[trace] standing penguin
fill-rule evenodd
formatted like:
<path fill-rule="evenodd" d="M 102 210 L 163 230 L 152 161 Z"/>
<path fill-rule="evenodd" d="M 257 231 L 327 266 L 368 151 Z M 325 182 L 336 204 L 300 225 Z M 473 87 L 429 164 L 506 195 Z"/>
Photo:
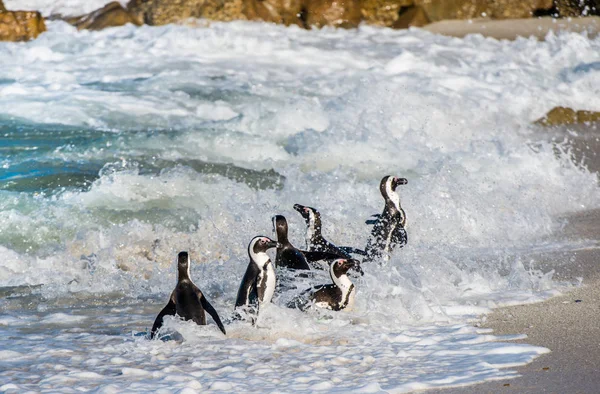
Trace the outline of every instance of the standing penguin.
<path fill-rule="evenodd" d="M 354 305 L 355 291 L 355 287 L 346 273 L 351 269 L 355 270 L 362 275 L 363 273 L 359 262 L 354 259 L 337 259 L 330 264 L 330 274 L 333 284 L 321 285 L 317 286 L 304 292 L 291 303 L 288 307 L 297 307 L 302 310 L 304 310 L 311 305 L 336 311 L 345 309 L 350 311 Z"/>
<path fill-rule="evenodd" d="M 333 259 L 340 257 L 335 254 L 326 252 L 308 251 L 302 251 L 294 247 L 288 240 L 288 226 L 286 218 L 281 215 L 275 215 L 273 218 L 274 229 L 277 236 L 277 241 L 282 245 L 277 249 L 276 260 L 275 262 L 277 267 L 284 267 L 297 270 L 310 270 L 310 266 L 308 262 L 314 262 L 322 260 Z"/>
<path fill-rule="evenodd" d="M 171 295 L 167 304 L 158 315 L 153 325 L 151 332 L 151 339 L 155 336 L 157 331 L 162 327 L 164 315 L 178 315 L 186 320 L 192 320 L 199 325 L 206 325 L 206 320 L 205 311 L 209 313 L 221 331 L 226 334 L 225 329 L 216 311 L 205 297 L 198 287 L 192 281 L 190 275 L 190 258 L 188 252 L 180 252 L 178 255 L 178 281 L 176 286 Z"/>
<path fill-rule="evenodd" d="M 322 225 L 320 212 L 314 208 L 298 204 L 294 204 L 294 209 L 300 213 L 305 220 L 307 225 L 306 234 L 306 243 L 308 251 L 318 251 L 331 253 L 344 258 L 351 258 L 351 253 L 361 254 L 364 255 L 364 251 L 350 247 L 339 247 L 328 241 L 322 236 Z"/>
<path fill-rule="evenodd" d="M 405 229 L 406 219 L 405 211 L 401 207 L 400 198 L 396 190 L 397 186 L 407 184 L 407 179 L 389 176 L 385 176 L 380 183 L 380 191 L 385 201 L 385 205 L 381 215 L 375 215 L 376 219 L 366 223 L 375 225 L 372 230 L 365 249 L 366 255 L 365 261 L 371 261 L 377 258 L 388 258 L 391 253 L 396 246 L 403 247 L 407 242 L 407 234 Z"/>
<path fill-rule="evenodd" d="M 235 304 L 235 308 L 245 306 L 261 306 L 270 302 L 275 291 L 276 279 L 274 267 L 266 251 L 271 248 L 279 246 L 279 243 L 263 236 L 257 236 L 252 239 L 248 247 L 248 252 L 250 261 L 239 288 Z"/>

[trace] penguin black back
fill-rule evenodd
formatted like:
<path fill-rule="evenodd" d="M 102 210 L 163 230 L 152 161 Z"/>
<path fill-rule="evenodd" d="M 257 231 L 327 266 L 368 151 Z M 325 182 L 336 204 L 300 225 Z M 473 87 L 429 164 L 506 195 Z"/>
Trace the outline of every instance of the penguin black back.
<path fill-rule="evenodd" d="M 363 273 L 359 262 L 354 259 L 337 259 L 330 264 L 330 277 L 334 283 L 316 286 L 312 289 L 307 290 L 289 304 L 288 307 L 295 307 L 304 310 L 311 305 L 336 311 L 344 309 L 350 310 L 354 306 L 355 287 L 347 275 L 348 271 L 352 269 L 358 272 L 362 275 Z"/>
<path fill-rule="evenodd" d="M 288 226 L 286 218 L 281 215 L 275 215 L 273 218 L 273 223 L 275 231 L 277 235 L 277 241 L 282 246 L 277 249 L 276 260 L 276 267 L 284 267 L 294 269 L 310 270 L 310 267 L 304 254 L 291 244 L 288 239 Z"/>
<path fill-rule="evenodd" d="M 225 329 L 216 311 L 209 302 L 197 286 L 193 282 L 190 277 L 190 258 L 188 252 L 180 252 L 177 259 L 178 269 L 178 281 L 176 286 L 169 299 L 168 303 L 158 315 L 153 325 L 151 332 L 151 339 L 155 336 L 157 331 L 162 327 L 164 316 L 177 314 L 185 320 L 191 320 L 200 325 L 206 325 L 206 320 L 205 311 L 209 313 L 218 326 L 221 331 L 226 334 Z"/>
<path fill-rule="evenodd" d="M 311 207 L 295 204 L 294 209 L 301 214 L 305 221 L 307 226 L 306 233 L 306 242 L 308 251 L 316 251 L 332 253 L 339 257 L 348 258 L 352 258 L 351 253 L 361 254 L 364 255 L 364 251 L 350 247 L 339 247 L 325 239 L 322 234 L 322 225 L 320 212 L 316 209 Z"/>

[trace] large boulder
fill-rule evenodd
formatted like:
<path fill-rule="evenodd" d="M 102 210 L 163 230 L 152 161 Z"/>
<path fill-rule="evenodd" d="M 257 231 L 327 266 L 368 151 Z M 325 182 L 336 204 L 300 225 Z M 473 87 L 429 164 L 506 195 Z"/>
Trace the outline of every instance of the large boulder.
<path fill-rule="evenodd" d="M 551 110 L 543 117 L 537 120 L 535 123 L 542 126 L 552 126 L 576 124 L 600 122 L 600 112 L 579 110 L 577 111 L 571 108 L 565 107 L 556 107 Z"/>
<path fill-rule="evenodd" d="M 4 10 L 0 11 L 0 41 L 27 41 L 33 39 L 46 30 L 44 19 L 38 11 L 8 11 Z M 3 10 L 4 8 L 1 2 L 0 5 Z"/>
<path fill-rule="evenodd" d="M 415 5 L 422 6 L 428 17 L 432 22 L 449 19 L 469 19 L 483 17 L 487 17 L 495 19 L 527 18 L 543 10 L 549 10 L 554 7 L 553 0 L 415 0 Z"/>
<path fill-rule="evenodd" d="M 357 27 L 362 18 L 360 0 L 306 0 L 306 12 L 305 23 L 307 27 L 317 27 L 330 26 L 346 28 L 350 28 Z"/>
<path fill-rule="evenodd" d="M 161 25 L 180 22 L 190 18 L 205 18 L 220 21 L 228 21 L 242 19 L 247 19 L 244 14 L 244 0 L 132 0 L 127 4 L 127 9 L 139 20 L 150 25 Z"/>
<path fill-rule="evenodd" d="M 555 12 L 561 17 L 574 17 L 594 15 L 600 15 L 600 0 L 554 0 Z"/>
<path fill-rule="evenodd" d="M 405 8 L 413 6 L 414 0 L 363 0 L 361 4 L 361 13 L 365 22 L 369 24 L 381 26 L 390 27 L 398 20 L 401 12 Z"/>
<path fill-rule="evenodd" d="M 248 20 L 258 20 L 287 25 L 297 25 L 305 28 L 305 9 L 303 0 L 244 0 L 244 14 Z"/>
<path fill-rule="evenodd" d="M 422 7 L 418 6 L 410 6 L 402 9 L 397 19 L 391 27 L 398 29 L 404 29 L 412 27 L 422 27 L 430 23 L 430 21 L 425 11 Z"/>
<path fill-rule="evenodd" d="M 143 23 L 135 15 L 127 10 L 118 2 L 114 1 L 114 2 L 109 3 L 102 8 L 83 16 L 71 18 L 65 20 L 80 29 L 99 30 L 109 27 L 121 26 L 130 23 L 140 26 Z"/>

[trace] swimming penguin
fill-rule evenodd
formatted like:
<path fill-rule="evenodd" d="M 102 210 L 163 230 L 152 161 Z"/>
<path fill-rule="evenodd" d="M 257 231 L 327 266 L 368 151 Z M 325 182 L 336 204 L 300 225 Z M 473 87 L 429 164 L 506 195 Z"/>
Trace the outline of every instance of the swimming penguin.
<path fill-rule="evenodd" d="M 279 243 L 263 236 L 257 236 L 252 239 L 248 247 L 248 252 L 250 261 L 239 288 L 235 304 L 235 308 L 246 306 L 255 306 L 259 307 L 270 302 L 275 291 L 276 279 L 274 267 L 266 251 L 271 248 L 279 246 Z"/>
<path fill-rule="evenodd" d="M 344 258 L 352 258 L 351 253 L 354 253 L 363 255 L 366 253 L 361 250 L 349 247 L 339 247 L 328 241 L 322 236 L 322 231 L 321 217 L 319 211 L 314 208 L 298 204 L 294 204 L 294 209 L 300 213 L 305 220 L 307 225 L 306 234 L 306 243 L 308 251 L 319 251 L 332 253 Z"/>
<path fill-rule="evenodd" d="M 151 339 L 155 336 L 157 331 L 162 327 L 164 315 L 178 315 L 186 320 L 192 320 L 199 325 L 206 325 L 206 320 L 205 311 L 209 313 L 221 331 L 226 334 L 225 329 L 216 311 L 205 297 L 198 287 L 192 281 L 190 277 L 190 258 L 187 252 L 180 252 L 178 255 L 178 281 L 176 286 L 169 299 L 168 303 L 161 311 L 158 315 L 153 325 L 151 332 Z"/>
<path fill-rule="evenodd" d="M 396 190 L 397 186 L 407 184 L 407 179 L 389 176 L 385 176 L 380 183 L 380 191 L 385 201 L 385 205 L 382 214 L 378 215 L 373 215 L 377 218 L 366 222 L 374 225 L 372 230 L 365 249 L 366 257 L 363 261 L 370 261 L 381 257 L 388 258 L 391 253 L 396 246 L 403 247 L 407 242 L 407 234 L 405 229 L 406 219 L 405 211 L 401 207 L 400 198 Z"/>
<path fill-rule="evenodd" d="M 331 284 L 317 286 L 306 291 L 294 300 L 292 304 L 287 305 L 291 307 L 297 307 L 302 310 L 304 310 L 311 305 L 336 311 L 345 309 L 350 311 L 354 305 L 355 291 L 355 287 L 349 278 L 347 274 L 350 269 L 357 270 L 362 276 L 363 272 L 357 259 L 337 259 L 330 264 L 330 275 L 333 283 Z"/>
<path fill-rule="evenodd" d="M 311 268 L 308 262 L 313 262 L 330 259 L 330 260 L 340 257 L 332 253 L 313 251 L 302 251 L 294 247 L 288 240 L 288 226 L 286 218 L 281 215 L 275 215 L 273 218 L 274 229 L 277 236 L 277 241 L 282 245 L 277 248 L 276 260 L 275 262 L 277 267 L 284 267 L 297 270 L 310 270 Z"/>

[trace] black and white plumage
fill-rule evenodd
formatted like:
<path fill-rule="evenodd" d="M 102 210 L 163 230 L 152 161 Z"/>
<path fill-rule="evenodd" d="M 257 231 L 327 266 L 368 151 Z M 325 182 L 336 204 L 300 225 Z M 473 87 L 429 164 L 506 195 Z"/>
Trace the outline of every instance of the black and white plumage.
<path fill-rule="evenodd" d="M 354 259 L 337 259 L 330 264 L 330 275 L 333 283 L 317 286 L 304 292 L 292 302 L 291 307 L 297 307 L 303 311 L 312 305 L 317 307 L 329 309 L 336 311 L 344 310 L 351 310 L 354 304 L 356 289 L 354 285 L 348 276 L 348 271 L 352 269 L 363 274 L 359 261 Z"/>
<path fill-rule="evenodd" d="M 406 221 L 406 215 L 400 204 L 400 198 L 396 190 L 397 186 L 407 184 L 407 179 L 390 176 L 385 176 L 380 183 L 380 191 L 385 201 L 385 205 L 382 214 L 376 216 L 376 220 L 367 221 L 367 224 L 373 224 L 373 228 L 365 249 L 366 257 L 363 261 L 371 261 L 378 258 L 388 259 L 395 247 L 403 247 L 407 242 L 407 234 L 405 229 Z"/>
<path fill-rule="evenodd" d="M 186 320 L 192 320 L 199 325 L 206 325 L 206 320 L 205 311 L 211 316 L 221 331 L 226 334 L 225 329 L 216 311 L 209 302 L 204 295 L 191 279 L 190 274 L 190 268 L 191 262 L 188 252 L 180 252 L 178 255 L 178 281 L 176 286 L 172 293 L 167 304 L 161 311 L 156 318 L 151 331 L 151 339 L 155 336 L 157 331 L 162 327 L 164 315 L 177 315 Z"/>
<path fill-rule="evenodd" d="M 268 249 L 280 246 L 279 243 L 267 237 L 261 236 L 257 236 L 252 239 L 248 247 L 248 252 L 250 260 L 239 288 L 234 308 L 251 306 L 259 308 L 261 306 L 270 303 L 274 293 L 276 284 L 276 277 L 273 265 L 267 253 Z"/>
<path fill-rule="evenodd" d="M 280 214 L 273 217 L 274 230 L 275 230 L 277 237 L 277 241 L 282 245 L 277 249 L 276 260 L 275 262 L 277 267 L 283 267 L 298 270 L 310 270 L 311 268 L 308 262 L 316 262 L 322 260 L 332 260 L 339 257 L 338 255 L 332 253 L 315 251 L 302 251 L 294 247 L 290 242 L 288 238 L 288 226 L 286 218 Z M 318 266 L 314 266 L 315 268 L 319 268 Z"/>
<path fill-rule="evenodd" d="M 361 254 L 364 255 L 364 251 L 350 247 L 339 247 L 325 239 L 322 234 L 322 225 L 320 212 L 316 209 L 311 207 L 295 204 L 294 209 L 300 213 L 305 220 L 307 226 L 306 233 L 306 248 L 310 251 L 328 252 L 344 258 L 352 258 L 351 253 Z"/>

